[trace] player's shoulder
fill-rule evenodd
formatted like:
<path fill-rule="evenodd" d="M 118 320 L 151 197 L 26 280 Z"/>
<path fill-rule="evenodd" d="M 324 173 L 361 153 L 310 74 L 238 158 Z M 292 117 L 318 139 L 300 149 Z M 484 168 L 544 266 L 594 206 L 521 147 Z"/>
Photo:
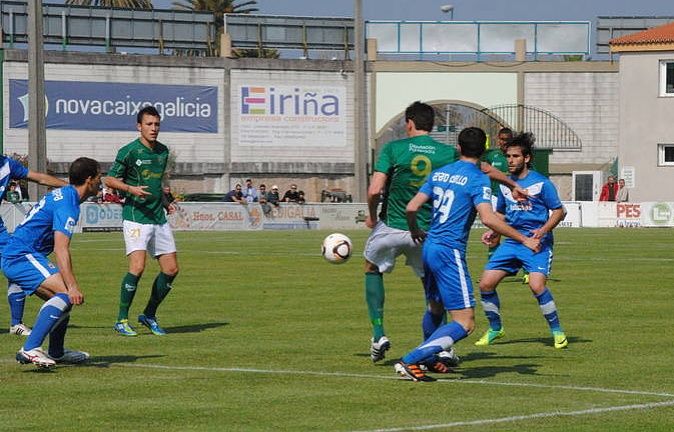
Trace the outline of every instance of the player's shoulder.
<path fill-rule="evenodd" d="M 156 153 L 165 153 L 169 152 L 169 147 L 164 144 L 158 141 L 155 141 L 155 145 L 154 149 Z"/>

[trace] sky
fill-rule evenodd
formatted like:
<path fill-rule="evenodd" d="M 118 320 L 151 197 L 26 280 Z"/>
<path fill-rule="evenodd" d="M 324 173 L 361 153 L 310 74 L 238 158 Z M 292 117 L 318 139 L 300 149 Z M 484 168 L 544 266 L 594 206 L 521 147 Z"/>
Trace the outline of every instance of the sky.
<path fill-rule="evenodd" d="M 364 19 L 369 20 L 449 20 L 450 14 L 441 12 L 440 6 L 450 4 L 454 7 L 454 20 L 462 20 L 471 21 L 475 20 L 538 21 L 595 21 L 597 16 L 674 16 L 674 1 L 670 0 L 415 0 L 362 0 Z M 258 0 L 259 14 L 280 15 L 353 17 L 353 1 L 317 0 Z M 153 0 L 154 8 L 171 8 L 173 0 Z"/>

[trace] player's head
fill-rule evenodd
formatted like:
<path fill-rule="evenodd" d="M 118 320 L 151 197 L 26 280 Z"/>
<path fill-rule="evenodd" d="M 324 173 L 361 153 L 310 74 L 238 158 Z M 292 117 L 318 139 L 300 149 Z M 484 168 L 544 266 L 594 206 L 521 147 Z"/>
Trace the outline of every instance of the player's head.
<path fill-rule="evenodd" d="M 477 127 L 469 127 L 464 129 L 459 133 L 458 140 L 458 145 L 462 156 L 473 158 L 478 158 L 485 152 L 486 136 L 484 131 Z"/>
<path fill-rule="evenodd" d="M 508 162 L 508 168 L 510 173 L 518 175 L 526 169 L 530 168 L 533 160 L 532 149 L 535 142 L 535 137 L 529 132 L 516 135 L 507 143 L 505 152 Z"/>
<path fill-rule="evenodd" d="M 85 186 L 82 198 L 87 198 L 85 197 L 96 195 L 101 185 L 101 176 L 99 163 L 93 159 L 85 157 L 80 157 L 71 163 L 69 170 L 69 180 L 70 184 L 76 187 Z"/>
<path fill-rule="evenodd" d="M 510 141 L 513 137 L 513 131 L 509 128 L 504 127 L 499 130 L 497 134 L 497 143 L 498 147 L 502 150 L 505 150 L 506 145 L 508 141 Z"/>
<path fill-rule="evenodd" d="M 145 106 L 137 113 L 137 128 L 140 133 L 143 144 L 153 143 L 156 141 L 160 128 L 161 117 L 157 110 L 152 106 Z"/>
<path fill-rule="evenodd" d="M 409 128 L 410 126 L 410 121 L 413 122 L 414 128 L 418 131 L 422 131 L 431 132 L 434 124 L 435 113 L 433 109 L 430 105 L 417 101 L 407 107 L 405 113 L 405 120 Z"/>

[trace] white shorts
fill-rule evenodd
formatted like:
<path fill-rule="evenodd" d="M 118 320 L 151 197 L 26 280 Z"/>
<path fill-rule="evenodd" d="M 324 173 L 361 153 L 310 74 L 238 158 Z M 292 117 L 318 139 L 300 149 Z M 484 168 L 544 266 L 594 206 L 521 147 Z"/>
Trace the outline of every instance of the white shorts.
<path fill-rule="evenodd" d="M 422 257 L 422 245 L 414 242 L 409 231 L 389 227 L 384 222 L 379 221 L 372 231 L 365 245 L 364 256 L 366 260 L 376 265 L 381 273 L 389 273 L 394 269 L 396 258 L 403 253 L 406 257 L 406 265 L 411 267 L 418 277 L 424 277 Z"/>
<path fill-rule="evenodd" d="M 145 250 L 153 257 L 176 252 L 176 248 L 174 238 L 169 223 L 161 225 L 149 224 L 142 224 L 135 222 L 123 220 L 123 230 L 127 255 L 138 250 Z"/>

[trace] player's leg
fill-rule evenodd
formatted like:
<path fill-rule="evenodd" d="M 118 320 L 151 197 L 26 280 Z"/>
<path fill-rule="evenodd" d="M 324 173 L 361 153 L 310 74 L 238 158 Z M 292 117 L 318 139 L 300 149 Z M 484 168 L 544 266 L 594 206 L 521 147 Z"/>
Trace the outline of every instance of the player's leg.
<path fill-rule="evenodd" d="M 165 330 L 161 328 L 157 322 L 156 315 L 157 309 L 168 295 L 172 288 L 172 284 L 179 271 L 175 241 L 168 223 L 161 225 L 156 225 L 153 227 L 155 233 L 148 245 L 148 252 L 157 258 L 160 267 L 160 271 L 154 280 L 149 300 L 143 312 L 138 318 L 139 323 L 149 328 L 154 335 L 162 335 L 166 334 Z"/>
<path fill-rule="evenodd" d="M 137 291 L 138 283 L 145 269 L 147 244 L 153 232 L 146 225 L 124 220 L 123 223 L 123 232 L 128 265 L 128 272 L 123 276 L 120 287 L 120 297 L 117 321 L 114 326 L 113 329 L 121 335 L 126 336 L 136 336 L 137 332 L 130 326 L 128 321 L 129 311 Z"/>
<path fill-rule="evenodd" d="M 32 330 L 23 323 L 23 318 L 25 305 L 26 295 L 25 293 L 18 285 L 9 283 L 8 286 L 8 301 L 10 313 L 10 324 L 9 333 L 22 336 L 29 336 Z"/>
<path fill-rule="evenodd" d="M 537 254 L 531 254 L 530 258 L 525 262 L 525 266 L 529 271 L 529 285 L 531 290 L 539 305 L 540 309 L 548 324 L 554 340 L 554 346 L 559 349 L 568 346 L 568 341 L 561 325 L 556 305 L 551 290 L 546 286 L 547 278 L 551 266 L 553 253 L 551 247 L 547 247 Z"/>
<path fill-rule="evenodd" d="M 504 332 L 501 318 L 500 301 L 496 288 L 503 278 L 509 274 L 503 270 L 485 270 L 481 276 L 479 284 L 482 307 L 490 327 L 479 340 L 474 343 L 478 346 L 484 346 L 492 344 L 494 340 L 504 336 Z"/>

